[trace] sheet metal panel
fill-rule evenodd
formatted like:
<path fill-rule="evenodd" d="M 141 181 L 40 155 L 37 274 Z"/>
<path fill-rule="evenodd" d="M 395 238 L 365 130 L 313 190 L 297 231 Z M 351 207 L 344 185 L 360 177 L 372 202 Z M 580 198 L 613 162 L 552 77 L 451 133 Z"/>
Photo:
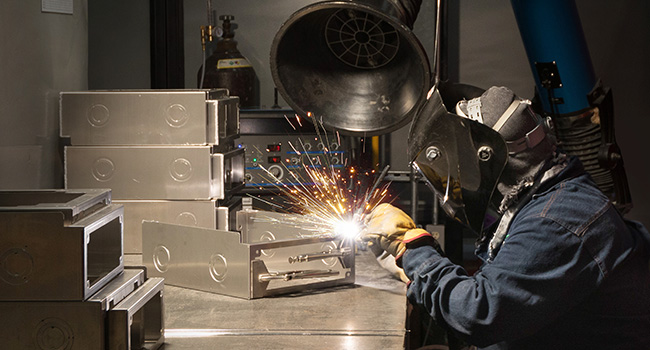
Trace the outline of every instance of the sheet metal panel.
<path fill-rule="evenodd" d="M 337 247 L 336 243 L 329 239 L 312 238 L 254 243 L 242 243 L 239 232 L 208 229 L 147 221 L 143 223 L 143 261 L 151 276 L 165 277 L 167 284 L 249 299 L 307 289 L 354 283 L 354 254 L 351 254 L 348 266 L 343 266 L 338 258 L 327 258 L 296 264 L 289 263 L 289 257 L 326 251 Z M 277 273 L 284 276 L 286 271 L 290 275 L 285 279 L 277 278 L 262 280 L 261 275 Z M 305 275 L 301 271 L 318 272 L 313 278 L 300 278 Z M 294 278 L 292 272 L 298 272 L 299 276 Z"/>
<path fill-rule="evenodd" d="M 104 310 L 109 310 L 119 303 L 136 289 L 140 287 L 144 283 L 146 278 L 144 269 L 130 268 L 126 268 L 125 270 L 113 279 L 95 294 L 86 300 L 88 302 L 96 302 L 101 303 Z"/>
<path fill-rule="evenodd" d="M 81 301 L 86 299 L 96 292 L 124 269 L 123 259 L 122 240 L 123 206 L 111 204 L 74 223 L 66 225 L 63 214 L 57 211 L 41 212 L 0 212 L 0 300 L 68 300 Z"/>
<path fill-rule="evenodd" d="M 308 231 L 304 226 L 304 220 L 300 220 L 302 215 L 295 214 L 283 213 L 248 209 L 237 212 L 237 228 L 241 231 L 243 242 L 260 242 L 289 239 L 304 238 L 310 236 L 312 232 Z"/>
<path fill-rule="evenodd" d="M 68 224 L 90 214 L 94 211 L 98 210 L 111 203 L 111 193 L 109 189 L 86 189 L 82 190 L 74 189 L 67 190 L 51 189 L 31 190 L 0 190 L 0 212 L 33 212 L 56 211 L 64 214 L 64 222 Z"/>
<path fill-rule="evenodd" d="M 107 350 L 146 349 L 150 350 L 157 349 L 164 344 L 164 307 L 163 296 L 164 282 L 163 278 L 150 278 L 139 288 L 125 298 L 108 312 L 108 335 Z"/>
<path fill-rule="evenodd" d="M 230 138 L 237 136 L 239 132 L 239 112 L 238 108 L 239 98 L 229 96 L 226 89 L 214 90 L 121 90 L 64 92 L 60 93 L 60 136 L 70 138 L 71 145 L 204 145 L 208 144 L 217 145 Z"/>
<path fill-rule="evenodd" d="M 144 269 L 127 269 L 86 301 L 0 301 L 0 338 L 3 349 L 63 349 L 70 350 L 105 349 L 106 339 L 105 333 L 107 312 L 129 296 L 144 283 Z"/>
<path fill-rule="evenodd" d="M 239 232 L 215 230 L 151 222 L 143 222 L 143 262 L 147 268 L 150 276 L 164 277 L 167 284 L 244 298 L 250 298 L 250 260 L 248 247 L 240 244 Z"/>
<path fill-rule="evenodd" d="M 117 200 L 112 203 L 124 205 L 124 253 L 129 254 L 142 254 L 142 222 L 146 220 L 153 221 L 214 229 L 228 230 L 231 225 L 230 220 L 235 214 L 235 210 L 241 208 L 241 200 L 230 203 L 222 203 L 216 200 L 178 201 L 173 201 Z"/>
<path fill-rule="evenodd" d="M 65 150 L 65 188 L 111 188 L 113 199 L 189 200 L 224 199 L 226 192 L 232 188 L 235 181 L 243 182 L 243 150 L 235 150 L 225 154 L 213 153 L 210 146 L 67 146 Z"/>
<path fill-rule="evenodd" d="M 85 350 L 92 349 L 103 349 L 105 341 L 105 312 L 102 308 L 101 303 L 68 301 L 63 302 L 32 301 L 34 302 L 0 302 L 0 330 L 0 337 L 3 349 L 41 350 L 46 349 Z"/>

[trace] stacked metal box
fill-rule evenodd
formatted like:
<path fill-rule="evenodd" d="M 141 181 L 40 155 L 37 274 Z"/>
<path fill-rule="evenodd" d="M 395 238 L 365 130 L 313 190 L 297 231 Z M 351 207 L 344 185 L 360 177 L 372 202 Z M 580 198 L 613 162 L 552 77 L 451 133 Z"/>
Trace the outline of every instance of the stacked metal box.
<path fill-rule="evenodd" d="M 162 296 L 164 283 L 162 278 L 147 278 L 144 268 L 125 269 L 122 250 L 123 222 L 123 206 L 112 203 L 110 190 L 0 190 L 0 315 L 0 338 L 4 349 L 157 349 L 164 341 L 163 305 Z"/>
<path fill-rule="evenodd" d="M 143 222 L 143 240 L 144 244 L 143 261 L 151 275 L 164 277 L 168 284 L 247 299 L 258 298 L 281 294 L 303 291 L 355 283 L 355 266 L 354 243 L 326 235 L 310 234 L 304 217 L 300 215 L 251 210 L 237 211 L 237 226 L 241 232 L 192 227 L 149 221 Z"/>
<path fill-rule="evenodd" d="M 60 121 L 61 137 L 67 141 L 64 154 L 66 188 L 110 188 L 116 203 L 122 204 L 125 209 L 125 253 L 142 253 L 142 220 L 149 220 L 215 229 L 230 229 L 230 213 L 240 205 L 231 195 L 244 185 L 244 150 L 234 148 L 234 140 L 239 134 L 239 98 L 228 94 L 226 89 L 209 90 L 127 90 L 62 92 L 60 98 Z"/>

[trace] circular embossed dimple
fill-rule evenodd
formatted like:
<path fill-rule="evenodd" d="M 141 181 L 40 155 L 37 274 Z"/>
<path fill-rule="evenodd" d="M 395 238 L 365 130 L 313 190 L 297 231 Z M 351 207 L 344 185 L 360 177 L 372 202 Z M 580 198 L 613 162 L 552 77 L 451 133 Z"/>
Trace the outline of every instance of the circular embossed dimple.
<path fill-rule="evenodd" d="M 99 127 L 103 126 L 108 123 L 110 118 L 110 114 L 108 109 L 105 105 L 101 104 L 94 104 L 88 109 L 88 113 L 87 117 L 88 121 L 92 126 Z"/>
<path fill-rule="evenodd" d="M 105 182 L 110 180 L 113 175 L 115 170 L 115 166 L 113 162 L 108 158 L 103 157 L 94 161 L 92 168 L 92 174 L 94 178 L 98 181 Z"/>
<path fill-rule="evenodd" d="M 214 281 L 220 283 L 224 281 L 226 277 L 228 268 L 227 262 L 226 258 L 222 255 L 217 253 L 212 255 L 209 262 L 209 271 L 210 275 Z"/>
<path fill-rule="evenodd" d="M 270 231 L 266 231 L 259 237 L 259 242 L 274 241 L 276 240 L 276 237 Z M 274 256 L 275 252 L 275 251 L 271 249 L 267 249 L 265 250 L 261 250 L 261 252 L 264 256 L 269 257 L 269 258 Z"/>
<path fill-rule="evenodd" d="M 41 321 L 37 326 L 35 334 L 35 342 L 41 350 L 68 350 L 72 348 L 74 341 L 74 334 L 70 326 L 66 321 L 56 318 L 48 318 Z"/>
<path fill-rule="evenodd" d="M 0 255 L 0 278 L 7 283 L 14 285 L 18 285 L 27 283 L 34 267 L 34 261 L 32 256 L 25 248 L 12 248 L 7 250 Z"/>
<path fill-rule="evenodd" d="M 169 167 L 170 174 L 175 181 L 182 182 L 187 181 L 191 177 L 193 170 L 192 165 L 190 161 L 184 158 L 178 158 L 171 162 Z"/>
<path fill-rule="evenodd" d="M 326 265 L 331 267 L 335 266 L 338 260 L 335 256 L 331 258 L 326 258 L 322 259 L 322 262 Z M 336 245 L 332 242 L 327 242 L 329 243 L 324 243 L 321 247 L 322 251 L 326 251 L 335 250 L 337 249 Z"/>
<path fill-rule="evenodd" d="M 183 105 L 179 104 L 172 104 L 167 108 L 166 113 L 166 122 L 172 127 L 179 128 L 186 124 L 190 116 L 187 110 Z"/>
<path fill-rule="evenodd" d="M 198 222 L 197 218 L 196 217 L 193 213 L 189 212 L 181 212 L 176 218 L 176 223 L 180 225 L 189 226 L 197 226 Z"/>
<path fill-rule="evenodd" d="M 163 273 L 167 271 L 169 264 L 171 258 L 169 249 L 163 245 L 159 245 L 154 248 L 153 255 L 153 260 L 154 266 L 159 272 Z"/>

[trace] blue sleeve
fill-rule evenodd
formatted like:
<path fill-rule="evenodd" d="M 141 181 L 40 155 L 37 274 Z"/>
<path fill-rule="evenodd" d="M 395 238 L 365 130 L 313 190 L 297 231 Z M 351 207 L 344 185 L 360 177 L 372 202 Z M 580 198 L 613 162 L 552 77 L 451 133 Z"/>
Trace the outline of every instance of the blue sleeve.
<path fill-rule="evenodd" d="M 469 276 L 463 268 L 442 257 L 431 247 L 425 246 L 407 250 L 402 259 L 403 267 L 411 282 L 406 295 L 414 302 L 424 307 L 439 325 L 445 325 L 474 345 L 485 346 L 507 339 L 513 339 L 533 334 L 584 299 L 602 277 L 602 273 L 592 256 L 581 243 L 581 238 L 563 227 L 554 220 L 538 216 L 530 216 L 514 220 L 507 237 L 496 258 L 491 263 L 485 264 L 474 276 Z"/>

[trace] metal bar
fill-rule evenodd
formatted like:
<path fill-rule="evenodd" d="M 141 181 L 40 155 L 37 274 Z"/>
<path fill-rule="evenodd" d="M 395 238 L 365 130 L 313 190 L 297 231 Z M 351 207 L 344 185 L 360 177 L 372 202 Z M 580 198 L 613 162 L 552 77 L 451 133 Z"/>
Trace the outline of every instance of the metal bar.
<path fill-rule="evenodd" d="M 339 271 L 327 270 L 298 270 L 296 271 L 284 271 L 262 274 L 258 275 L 258 280 L 261 282 L 267 282 L 273 280 L 278 280 L 289 281 L 297 279 L 301 279 L 316 278 L 334 276 L 339 275 Z"/>
<path fill-rule="evenodd" d="M 337 257 L 344 257 L 348 255 L 352 252 L 351 248 L 346 247 L 337 250 L 333 250 L 320 252 L 316 253 L 312 253 L 290 257 L 288 258 L 288 262 L 291 264 L 299 262 L 307 262 L 326 258 Z"/>

